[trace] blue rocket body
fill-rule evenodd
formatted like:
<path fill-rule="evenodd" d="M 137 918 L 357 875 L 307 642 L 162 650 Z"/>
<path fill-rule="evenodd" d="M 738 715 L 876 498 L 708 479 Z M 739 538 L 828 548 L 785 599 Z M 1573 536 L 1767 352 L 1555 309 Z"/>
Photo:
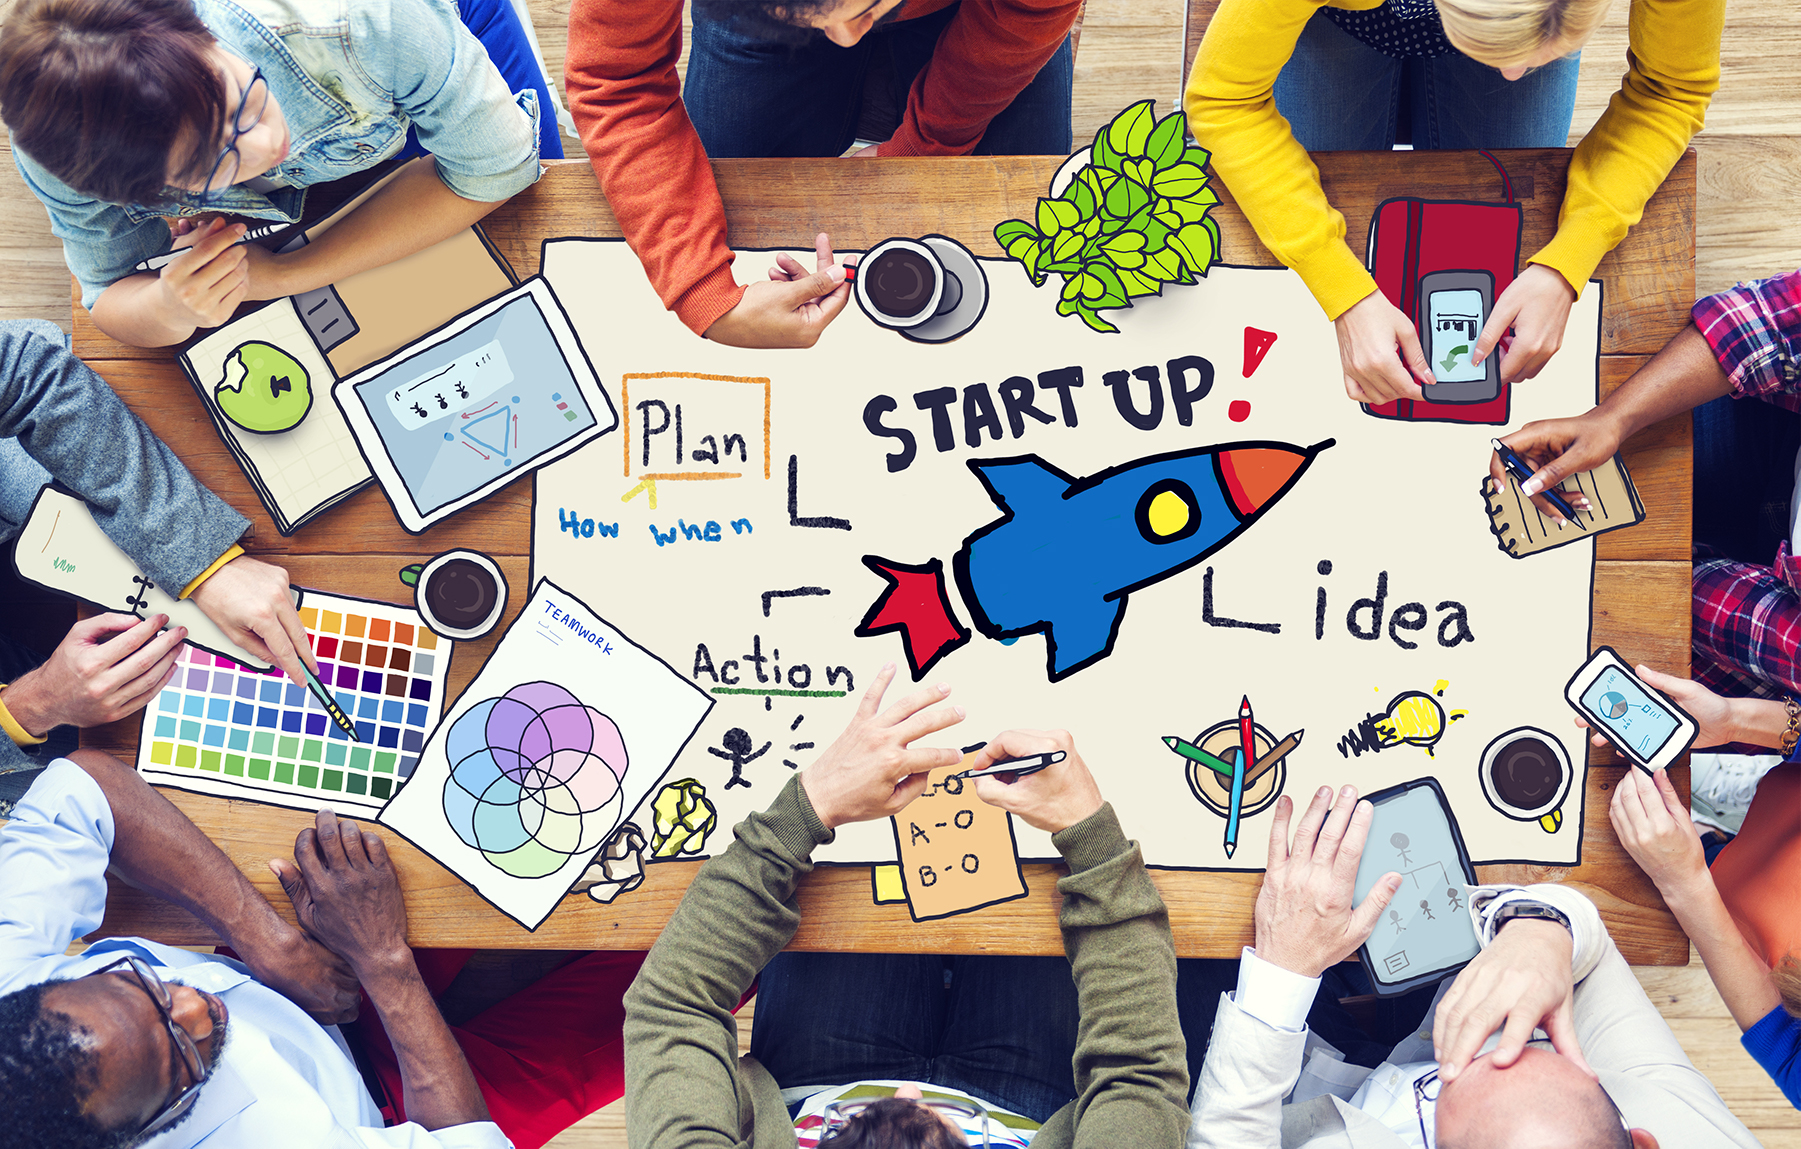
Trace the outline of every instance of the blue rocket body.
<path fill-rule="evenodd" d="M 1200 562 L 1239 535 L 1289 489 L 1326 442 L 1308 449 L 1281 443 L 1222 444 L 1142 458 L 1079 480 L 1033 456 L 968 462 L 1004 516 L 970 535 L 954 558 L 955 576 L 977 631 L 1001 640 L 1041 632 L 1047 637 L 1049 679 L 1059 680 L 1106 656 L 1111 650 L 1131 591 L 1162 581 Z"/>

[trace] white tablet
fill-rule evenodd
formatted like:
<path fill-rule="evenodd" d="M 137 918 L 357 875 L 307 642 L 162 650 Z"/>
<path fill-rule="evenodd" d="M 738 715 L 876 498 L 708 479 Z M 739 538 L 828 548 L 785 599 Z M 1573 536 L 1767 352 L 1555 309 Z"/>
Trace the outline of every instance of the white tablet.
<path fill-rule="evenodd" d="M 542 277 L 535 277 L 489 300 L 402 349 L 338 382 L 331 391 L 370 467 L 405 530 L 417 534 L 537 468 L 616 428 L 618 416 L 557 298 Z"/>

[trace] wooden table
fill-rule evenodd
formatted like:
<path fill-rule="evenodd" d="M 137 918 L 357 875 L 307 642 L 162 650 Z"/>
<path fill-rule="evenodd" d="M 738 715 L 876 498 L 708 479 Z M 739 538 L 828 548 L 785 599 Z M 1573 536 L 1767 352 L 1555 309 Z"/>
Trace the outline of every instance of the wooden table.
<path fill-rule="evenodd" d="M 378 489 L 367 489 L 287 540 L 279 536 L 169 354 L 123 347 L 100 334 L 77 303 L 74 347 L 177 452 L 202 481 L 251 519 L 250 553 L 285 565 L 296 583 L 377 598 L 404 599 L 395 571 L 455 545 L 495 555 L 514 587 L 528 586 L 531 487 L 522 481 L 417 538 L 402 531 Z M 1060 161 L 1053 158 L 862 161 L 738 160 L 715 163 L 736 245 L 808 247 L 815 232 L 827 229 L 842 248 L 862 248 L 893 234 L 945 233 L 982 255 L 1000 255 L 989 232 L 996 220 L 1029 215 Z M 1639 435 L 1625 453 L 1649 514 L 1644 525 L 1599 538 L 1591 640 L 1664 669 L 1686 669 L 1689 649 L 1690 429 L 1685 415 Z M 644 886 L 607 907 L 578 894 L 531 934 L 483 903 L 463 882 L 398 839 L 388 836 L 407 896 L 411 941 L 428 946 L 642 949 L 652 945 L 700 863 L 674 862 L 651 865 Z M 802 885 L 803 923 L 792 944 L 798 949 L 1059 953 L 1054 865 L 1025 866 L 1031 896 L 963 917 L 915 925 L 903 905 L 873 905 L 867 867 L 822 867 Z M 1695 154 L 1691 149 L 1652 200 L 1642 221 L 1599 268 L 1607 290 L 1601 344 L 1602 393 L 1618 385 L 1687 324 L 1694 291 Z M 1641 964 L 1685 964 L 1689 945 L 1651 885 L 1619 845 L 1605 816 L 1608 798 L 1624 767 L 1598 751 L 1589 776 L 1581 866 L 1572 869 L 1484 867 L 1485 879 L 1571 881 L 1597 902 L 1627 960 Z M 1326 189 L 1360 247 L 1375 205 L 1391 195 L 1424 194 L 1446 199 L 1499 199 L 1498 178 L 1476 153 L 1342 153 L 1317 156 Z M 542 239 L 570 235 L 615 236 L 620 233 L 586 163 L 554 166 L 538 184 L 489 216 L 485 230 L 522 278 L 539 270 Z M 1178 950 L 1184 956 L 1234 956 L 1251 938 L 1251 909 L 1261 875 L 1152 871 L 1169 907 Z M 287 906 L 264 861 L 288 853 L 306 814 L 277 807 L 167 791 L 282 910 Z M 1570 151 L 1500 152 L 1524 209 L 1524 251 L 1533 252 L 1553 234 Z M 145 934 L 179 945 L 213 941 L 200 923 L 166 903 L 116 885 L 101 934 Z M 1275 264 L 1229 197 L 1216 210 L 1229 264 Z M 140 722 L 135 718 L 90 732 L 86 742 L 132 761 Z M 492 638 L 466 645 L 456 658 L 451 690 L 460 691 L 493 648 Z"/>

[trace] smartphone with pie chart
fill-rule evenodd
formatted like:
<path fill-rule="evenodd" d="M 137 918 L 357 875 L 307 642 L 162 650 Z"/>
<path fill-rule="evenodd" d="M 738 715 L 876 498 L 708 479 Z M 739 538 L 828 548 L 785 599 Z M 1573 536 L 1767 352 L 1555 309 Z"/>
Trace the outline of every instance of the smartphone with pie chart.
<path fill-rule="evenodd" d="M 1605 736 L 1630 762 L 1649 773 L 1670 765 L 1693 744 L 1698 734 L 1698 723 L 1672 700 L 1639 678 L 1611 647 L 1602 646 L 1570 679 L 1565 691 L 1567 702 L 1586 718 L 1592 730 Z"/>

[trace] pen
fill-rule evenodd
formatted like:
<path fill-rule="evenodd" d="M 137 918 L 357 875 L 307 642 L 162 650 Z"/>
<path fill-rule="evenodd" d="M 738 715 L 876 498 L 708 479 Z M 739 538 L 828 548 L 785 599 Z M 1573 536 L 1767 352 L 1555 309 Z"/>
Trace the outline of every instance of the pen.
<path fill-rule="evenodd" d="M 348 717 L 328 693 L 316 674 L 306 666 L 303 660 L 301 667 L 309 689 L 314 696 L 321 702 L 329 716 L 348 736 L 352 741 L 360 743 L 360 739 Z"/>
<path fill-rule="evenodd" d="M 1522 487 L 1531 477 L 1533 472 L 1520 457 L 1498 439 L 1492 439 L 1491 444 L 1501 459 L 1504 466 Z M 1581 529 L 1586 530 L 1572 507 L 1552 488 L 1540 492 L 1566 519 Z"/>
<path fill-rule="evenodd" d="M 1057 751 L 1035 755 L 1001 760 L 987 768 L 963 772 L 950 776 L 961 779 L 968 779 L 1010 774 L 1016 777 L 1038 772 L 1065 759 L 1066 752 Z"/>
<path fill-rule="evenodd" d="M 159 271 L 189 250 L 189 248 L 181 248 L 139 262 L 133 269 L 137 272 Z M 247 230 L 243 237 L 231 245 L 233 247 L 264 238 L 294 225 L 283 222 L 279 222 Z"/>

